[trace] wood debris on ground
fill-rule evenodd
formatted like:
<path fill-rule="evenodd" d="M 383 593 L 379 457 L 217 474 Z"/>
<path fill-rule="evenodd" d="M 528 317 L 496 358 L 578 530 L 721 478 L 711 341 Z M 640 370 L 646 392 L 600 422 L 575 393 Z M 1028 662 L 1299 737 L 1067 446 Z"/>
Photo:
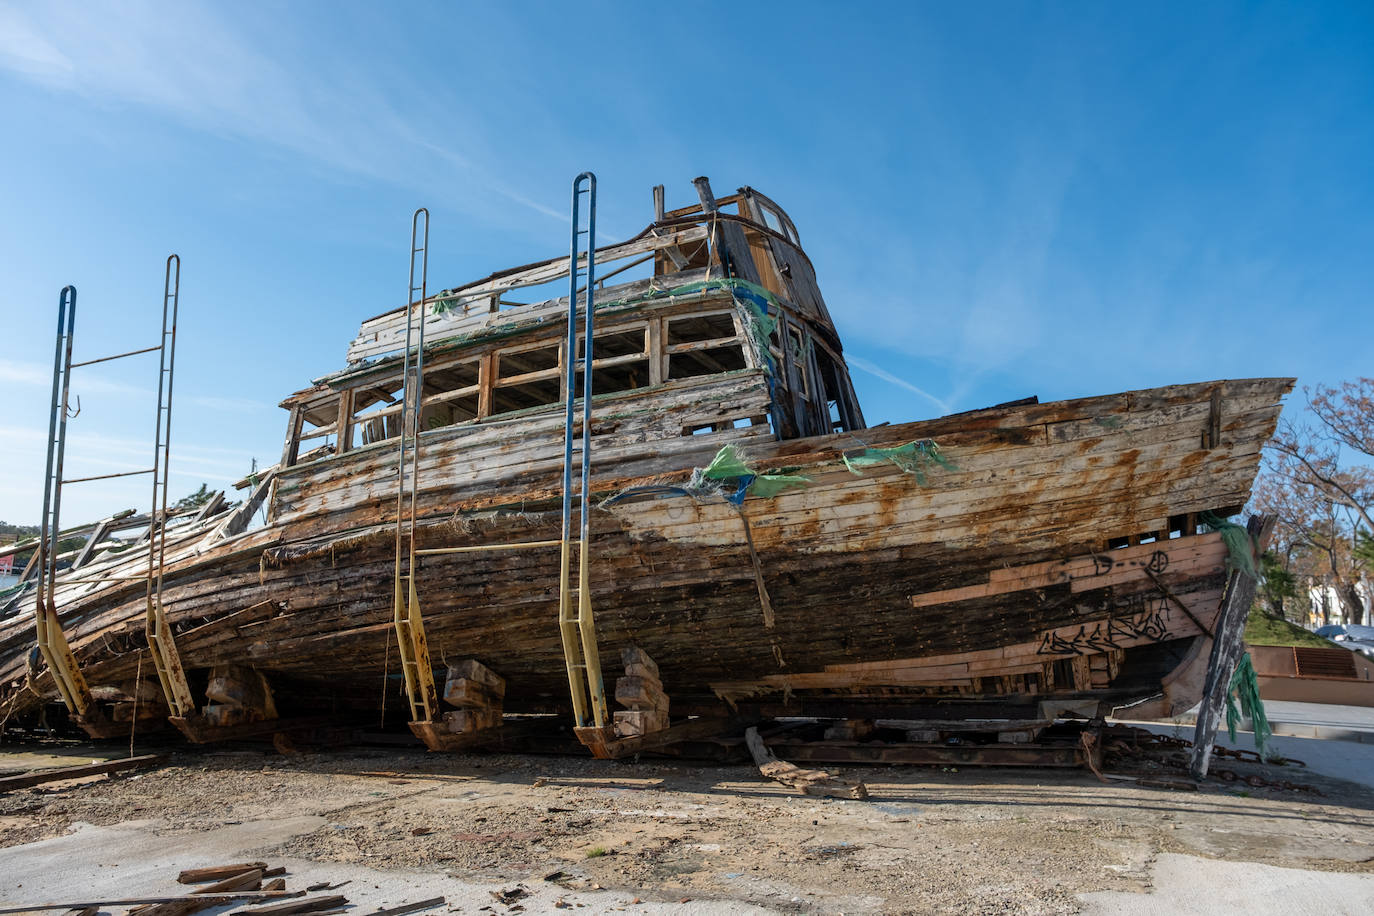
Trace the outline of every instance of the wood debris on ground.
<path fill-rule="evenodd" d="M 746 743 L 761 774 L 780 783 L 799 789 L 803 794 L 815 796 L 858 799 L 866 799 L 870 796 L 864 782 L 839 778 L 821 770 L 807 770 L 776 758 L 764 743 L 754 726 L 745 731 Z"/>
<path fill-rule="evenodd" d="M 181 870 L 175 882 L 185 885 L 203 885 L 188 894 L 50 904 L 34 904 L 0 909 L 0 914 L 13 914 L 49 910 L 67 910 L 62 916 L 94 916 L 102 908 L 128 907 L 127 916 L 189 916 L 200 911 L 233 903 L 243 904 L 243 908 L 233 911 L 232 916 L 322 916 L 345 912 L 351 901 L 343 894 L 308 896 L 312 892 L 341 888 L 351 881 L 314 883 L 301 890 L 289 890 L 285 878 L 276 877 L 264 884 L 264 876 L 285 874 L 286 868 L 259 861 L 198 867 Z M 406 916 L 443 906 L 447 898 L 437 897 L 360 913 L 356 916 Z"/>

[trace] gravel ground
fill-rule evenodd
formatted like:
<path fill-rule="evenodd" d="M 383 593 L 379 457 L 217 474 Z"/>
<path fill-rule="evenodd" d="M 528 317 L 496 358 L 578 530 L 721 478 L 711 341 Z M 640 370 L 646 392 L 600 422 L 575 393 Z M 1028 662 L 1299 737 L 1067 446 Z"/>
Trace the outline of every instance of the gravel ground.
<path fill-rule="evenodd" d="M 202 837 L 268 822 L 292 827 L 261 831 L 260 845 L 243 847 L 255 859 L 316 863 L 339 875 L 351 869 L 412 880 L 420 875 L 451 877 L 475 888 L 524 886 L 547 894 L 540 905 L 552 911 L 561 895 L 616 893 L 585 904 L 597 910 L 672 905 L 707 912 L 994 913 L 1076 913 L 1099 906 L 1117 891 L 1138 896 L 1152 890 L 1152 868 L 1164 853 L 1361 876 L 1374 870 L 1374 790 L 1301 770 L 1225 761 L 1238 779 L 1187 792 L 1098 779 L 1077 771 L 900 767 L 851 770 L 870 787 L 869 801 L 811 798 L 761 778 L 753 768 L 509 755 L 438 755 L 406 750 L 354 750 L 286 756 L 255 750 L 176 751 L 163 768 L 18 791 L 0 798 L 1 875 L 6 857 L 85 829 L 134 823 L 149 838 L 170 838 L 191 865 Z M 541 911 L 531 900 L 507 905 L 486 898 L 488 912 Z M 1299 783 L 1313 792 L 1247 784 L 1246 778 Z M 21 896 L 26 903 L 61 889 L 30 885 Z M 1167 766 L 1136 764 L 1136 776 L 1168 775 Z"/>

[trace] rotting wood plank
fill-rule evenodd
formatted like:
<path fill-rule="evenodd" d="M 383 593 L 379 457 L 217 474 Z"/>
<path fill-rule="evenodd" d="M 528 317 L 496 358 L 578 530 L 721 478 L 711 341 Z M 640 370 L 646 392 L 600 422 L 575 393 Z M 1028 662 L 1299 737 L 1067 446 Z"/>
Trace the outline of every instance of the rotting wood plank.
<path fill-rule="evenodd" d="M 403 916 L 407 914 L 421 912 L 444 905 L 447 900 L 443 896 L 404 904 L 360 914 L 360 916 Z"/>
<path fill-rule="evenodd" d="M 862 781 L 842 780 L 820 770 L 805 770 L 785 761 L 777 759 L 764 743 L 756 728 L 752 726 L 745 731 L 745 742 L 761 774 L 768 778 L 797 789 L 806 795 L 855 799 L 868 799 L 867 786 Z"/>
<path fill-rule="evenodd" d="M 80 909 L 90 907 L 131 906 L 191 901 L 218 901 L 222 903 L 245 899 L 261 900 L 293 896 L 291 892 L 244 891 L 199 896 L 191 895 L 172 895 L 101 899 L 97 900 L 80 902 L 32 904 L 0 908 L 0 916 L 37 911 Z M 255 909 L 246 912 L 257 913 L 261 911 Z"/>
<path fill-rule="evenodd" d="M 234 916 L 285 916 L 291 916 L 291 914 L 316 912 L 340 906 L 348 902 L 344 895 L 328 895 L 314 898 L 309 897 L 278 903 L 271 903 L 242 910 L 235 911 Z"/>
<path fill-rule="evenodd" d="M 201 867 L 181 870 L 177 878 L 178 883 L 187 884 L 196 884 L 221 880 L 234 877 L 255 870 L 264 870 L 268 867 L 266 862 L 248 862 L 224 865 Z"/>
<path fill-rule="evenodd" d="M 90 764 L 65 767 L 0 778 L 0 793 L 40 785 L 45 783 L 88 776 L 110 774 L 154 765 L 165 761 L 167 756 L 159 754 L 150 754 Z"/>

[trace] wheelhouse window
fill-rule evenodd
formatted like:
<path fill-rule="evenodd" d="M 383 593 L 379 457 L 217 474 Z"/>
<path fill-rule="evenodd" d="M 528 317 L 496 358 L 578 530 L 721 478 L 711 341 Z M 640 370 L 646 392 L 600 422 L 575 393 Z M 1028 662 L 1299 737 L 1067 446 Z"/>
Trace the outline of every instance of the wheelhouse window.
<path fill-rule="evenodd" d="M 737 316 L 732 310 L 667 319 L 666 323 L 665 346 L 668 363 L 667 379 L 672 380 L 708 375 L 745 368 L 748 364 L 743 349 L 740 324 Z"/>
<path fill-rule="evenodd" d="M 765 226 L 771 230 L 783 236 L 794 245 L 800 245 L 796 231 L 791 222 L 780 210 L 770 204 L 756 198 L 754 203 Z"/>
<path fill-rule="evenodd" d="M 451 425 L 478 418 L 480 405 L 480 359 L 470 359 L 453 362 L 436 364 L 433 368 L 427 367 L 425 371 L 424 384 L 425 397 L 423 401 L 420 427 L 422 431 Z"/>
<path fill-rule="evenodd" d="M 496 356 L 496 375 L 492 395 L 492 414 L 501 413 L 554 404 L 561 400 L 561 376 L 562 366 L 559 343 L 554 342 L 498 352 Z"/>
<path fill-rule="evenodd" d="M 328 401 L 307 405 L 300 410 L 300 429 L 298 437 L 298 452 L 297 463 L 303 463 L 331 455 L 335 452 L 337 425 L 337 398 Z"/>
<path fill-rule="evenodd" d="M 639 315 L 597 329 L 592 357 L 593 388 L 596 395 L 633 391 L 672 381 L 709 376 L 749 368 L 754 358 L 747 344 L 748 322 L 733 308 L 720 307 L 704 312 Z M 426 363 L 419 406 L 419 428 L 422 433 L 526 410 L 551 407 L 563 403 L 567 340 L 550 327 L 542 340 L 513 341 L 504 347 L 433 356 Z M 310 389 L 287 404 L 293 410 L 287 465 L 393 440 L 400 434 L 404 391 L 399 364 L 390 363 L 391 375 L 353 378 L 351 387 Z M 687 435 L 769 424 L 767 415 L 732 418 L 682 430 Z M 805 365 L 795 367 L 803 376 L 798 383 L 803 391 L 809 391 Z M 793 346 L 803 346 L 807 338 L 798 330 L 789 340 Z M 576 337 L 578 363 L 585 352 L 585 335 Z M 579 392 L 584 378 L 580 364 L 575 379 Z M 782 367 L 775 336 L 773 347 L 777 367 Z"/>
<path fill-rule="evenodd" d="M 593 392 L 597 394 L 631 390 L 648 386 L 650 382 L 650 348 L 648 324 L 596 333 L 592 352 Z M 585 356 L 585 334 L 577 337 L 577 350 L 579 361 L 576 384 L 581 388 L 583 375 L 580 362 Z"/>
<path fill-rule="evenodd" d="M 353 399 L 354 412 L 352 426 L 353 433 L 352 446 L 357 447 L 389 439 L 399 434 L 401 405 L 403 387 L 402 380 L 398 377 L 379 381 L 354 390 Z"/>

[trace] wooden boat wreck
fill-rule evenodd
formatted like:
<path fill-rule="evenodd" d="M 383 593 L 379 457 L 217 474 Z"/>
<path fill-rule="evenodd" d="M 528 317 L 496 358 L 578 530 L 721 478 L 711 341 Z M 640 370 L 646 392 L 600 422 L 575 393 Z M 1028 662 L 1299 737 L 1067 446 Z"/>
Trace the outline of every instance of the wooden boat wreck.
<path fill-rule="evenodd" d="M 289 415 L 281 462 L 239 482 L 246 499 L 175 515 L 165 509 L 97 525 L 78 555 L 56 562 L 44 597 L 40 574 L 8 602 L 0 628 L 0 715 L 23 718 L 60 698 L 91 734 L 127 734 L 131 721 L 168 717 L 195 741 L 237 735 L 299 717 L 402 714 L 432 749 L 489 743 L 517 713 L 563 713 L 596 754 L 617 755 L 690 735 L 720 714 L 1043 722 L 1068 709 L 1090 714 L 1141 701 L 1158 715 L 1196 702 L 1229 569 L 1222 520 L 1244 506 L 1291 378 L 1214 381 L 1048 403 L 1032 399 L 925 421 L 866 427 L 836 331 L 793 223 L 776 203 L 748 186 L 721 200 L 698 178 L 696 204 L 667 212 L 658 187 L 653 224 L 629 241 L 579 254 L 576 207 L 572 253 L 429 295 L 423 278 L 428 214 L 416 218 L 410 304 L 364 321 L 342 368 L 281 402 Z M 594 296 L 590 402 L 574 397 L 583 386 L 588 289 Z M 520 290 L 567 281 L 569 296 L 522 304 Z M 649 277 L 608 285 L 614 274 L 642 264 Z M 607 694 L 603 670 L 626 668 Z"/>

